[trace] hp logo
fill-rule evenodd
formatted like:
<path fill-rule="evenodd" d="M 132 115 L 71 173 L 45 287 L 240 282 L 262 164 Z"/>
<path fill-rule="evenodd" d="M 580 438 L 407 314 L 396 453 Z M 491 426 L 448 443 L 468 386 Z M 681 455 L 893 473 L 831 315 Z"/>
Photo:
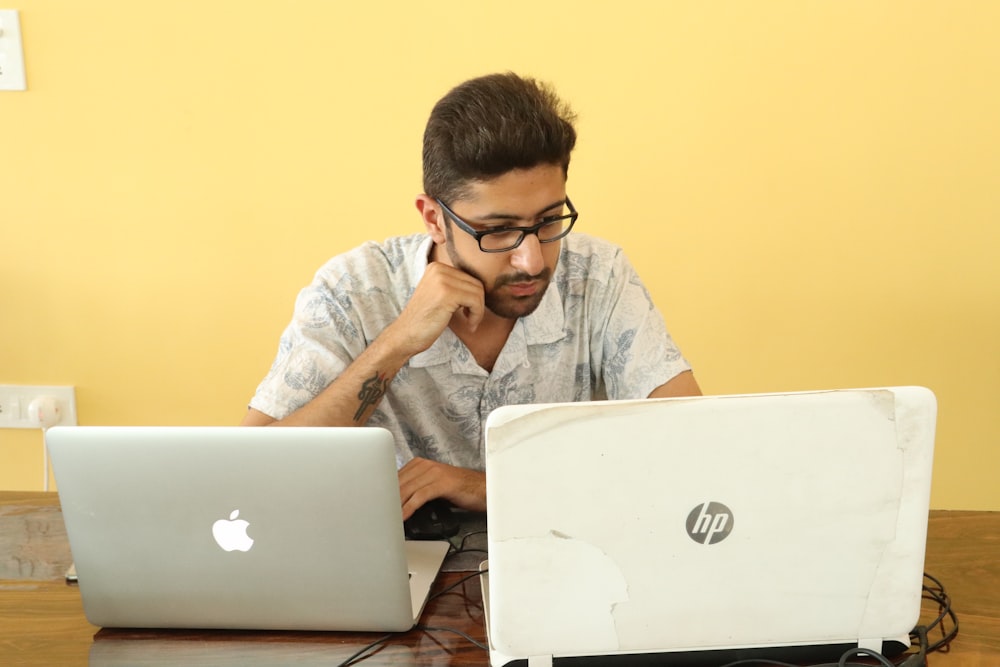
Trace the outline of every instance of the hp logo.
<path fill-rule="evenodd" d="M 689 513 L 686 523 L 687 532 L 692 540 L 701 544 L 709 545 L 717 543 L 728 537 L 734 526 L 733 514 L 724 504 L 716 502 L 706 502 L 701 505 L 697 506 Z"/>

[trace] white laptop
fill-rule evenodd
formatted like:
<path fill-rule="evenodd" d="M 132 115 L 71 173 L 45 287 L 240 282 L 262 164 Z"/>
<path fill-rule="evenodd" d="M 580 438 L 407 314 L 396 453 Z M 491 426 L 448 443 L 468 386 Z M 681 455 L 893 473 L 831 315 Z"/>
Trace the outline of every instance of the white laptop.
<path fill-rule="evenodd" d="M 611 656 L 623 656 L 623 664 L 643 664 L 641 658 L 713 659 L 712 665 L 742 658 L 808 656 L 816 646 L 835 653 L 852 646 L 888 651 L 905 645 L 919 617 L 937 402 L 927 388 L 905 387 L 838 391 L 504 407 L 491 414 L 486 425 L 488 528 L 487 626 L 492 665 L 611 664 Z"/>
<path fill-rule="evenodd" d="M 381 428 L 124 427 L 53 427 L 45 433 L 86 615 L 93 625 L 112 627 L 404 631 L 415 625 L 449 546 L 447 542 L 405 542 L 392 434 Z"/>

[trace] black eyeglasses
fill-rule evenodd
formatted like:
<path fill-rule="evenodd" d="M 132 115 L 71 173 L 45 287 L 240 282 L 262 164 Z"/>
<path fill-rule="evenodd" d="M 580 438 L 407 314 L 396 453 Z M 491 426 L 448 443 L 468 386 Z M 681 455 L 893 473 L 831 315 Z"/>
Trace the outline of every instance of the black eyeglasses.
<path fill-rule="evenodd" d="M 550 243 L 561 239 L 570 233 L 578 217 L 578 213 L 567 196 L 565 203 L 570 212 L 569 214 L 542 218 L 538 224 L 528 227 L 507 227 L 478 231 L 457 215 L 441 199 L 434 199 L 458 227 L 475 238 L 483 252 L 492 253 L 506 252 L 517 248 L 528 234 L 535 234 L 541 243 Z"/>

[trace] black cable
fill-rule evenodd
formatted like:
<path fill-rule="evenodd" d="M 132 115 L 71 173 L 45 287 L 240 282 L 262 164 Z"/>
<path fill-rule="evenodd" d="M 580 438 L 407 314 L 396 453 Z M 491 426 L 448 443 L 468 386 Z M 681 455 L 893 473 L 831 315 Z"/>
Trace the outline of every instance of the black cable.
<path fill-rule="evenodd" d="M 926 667 L 927 663 L 926 658 L 928 651 L 927 631 L 925 626 L 918 625 L 914 630 L 914 633 L 917 634 L 918 646 L 918 652 L 910 655 L 906 659 L 899 663 L 899 667 Z"/>
<path fill-rule="evenodd" d="M 487 570 L 483 570 L 474 572 L 462 578 L 445 588 L 429 596 L 428 601 L 433 600 L 456 588 L 471 579 L 478 577 L 487 572 Z"/>
<path fill-rule="evenodd" d="M 477 553 L 486 554 L 488 553 L 487 549 L 483 548 L 461 546 L 459 547 L 453 547 L 454 551 L 451 551 L 446 555 L 451 556 L 455 556 L 464 554 Z"/>
<path fill-rule="evenodd" d="M 722 665 L 719 667 L 747 667 L 751 666 L 766 667 L 800 667 L 791 663 L 787 663 L 774 660 L 764 659 L 744 659 Z M 837 667 L 831 664 L 827 667 Z M 819 667 L 823 666 L 815 666 Z"/>
<path fill-rule="evenodd" d="M 932 582 L 933 586 L 923 585 L 923 597 L 938 604 L 938 616 L 926 627 L 927 635 L 940 626 L 942 638 L 927 647 L 927 653 L 943 650 L 957 635 L 959 630 L 959 621 L 951 605 L 951 600 L 942 583 L 934 577 L 925 573 L 924 577 Z M 944 618 L 950 619 L 952 627 L 946 631 L 944 625 Z"/>
<path fill-rule="evenodd" d="M 852 657 L 868 657 L 874 659 L 883 667 L 897 667 L 879 652 L 874 650 L 861 647 L 856 647 L 849 650 L 842 654 L 837 664 L 837 667 L 846 667 L 848 664 L 847 660 Z"/>
<path fill-rule="evenodd" d="M 724 664 L 720 667 L 749 667 L 753 666 L 762 667 L 802 667 L 802 665 L 767 659 L 746 659 Z M 872 667 L 872 665 L 865 663 L 849 662 L 827 663 L 809 665 L 808 667 Z M 887 661 L 886 664 L 890 667 L 898 667 L 892 663 Z"/>
<path fill-rule="evenodd" d="M 720 667 L 802 667 L 801 665 L 770 659 L 756 658 L 751 659 L 745 659 L 727 663 Z M 808 667 L 873 667 L 869 664 L 865 664 L 854 662 L 845 662 L 858 651 L 868 651 L 867 649 L 853 648 L 841 656 L 841 660 L 836 663 L 826 663 L 809 665 Z M 898 667 L 876 652 L 872 651 L 869 655 L 858 655 L 857 657 L 871 657 L 876 659 L 880 658 L 886 662 L 880 664 L 890 667 Z"/>
<path fill-rule="evenodd" d="M 445 627 L 424 626 L 419 625 L 415 628 L 427 632 L 434 632 L 436 631 L 452 633 L 460 636 L 479 648 L 484 650 L 488 650 L 488 646 L 480 642 L 461 630 Z"/>
<path fill-rule="evenodd" d="M 396 636 L 395 634 L 388 634 L 381 637 L 362 648 L 337 665 L 336 667 L 346 667 L 371 657 L 375 652 L 368 653 L 383 645 L 389 640 Z"/>
<path fill-rule="evenodd" d="M 465 548 L 466 541 L 472 536 L 484 534 L 488 534 L 488 531 L 484 530 L 478 530 L 476 531 L 472 531 L 464 535 L 458 547 L 458 552 L 462 552 Z M 470 551 L 480 551 L 485 552 L 487 549 L 470 549 Z"/>

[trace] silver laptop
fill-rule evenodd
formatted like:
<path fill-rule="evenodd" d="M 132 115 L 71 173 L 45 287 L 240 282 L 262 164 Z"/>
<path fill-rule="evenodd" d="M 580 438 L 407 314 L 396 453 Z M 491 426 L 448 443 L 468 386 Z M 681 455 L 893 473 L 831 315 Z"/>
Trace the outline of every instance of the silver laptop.
<path fill-rule="evenodd" d="M 136 667 L 146 665 L 200 667 L 335 667 L 343 664 L 360 650 L 359 642 L 345 641 L 311 640 L 312 634 L 302 638 L 268 637 L 264 640 L 257 634 L 216 637 L 193 633 L 146 632 L 130 633 L 97 634 L 90 646 L 87 667 Z M 419 664 L 415 649 L 400 642 L 391 642 L 378 649 L 378 664 L 385 665 L 412 666 Z M 372 660 L 361 659 L 351 664 L 361 667 L 371 667 Z"/>
<path fill-rule="evenodd" d="M 382 428 L 129 427 L 53 427 L 46 436 L 86 616 L 96 626 L 113 627 L 405 631 L 415 625 L 449 546 L 447 542 L 404 542 L 393 436 Z"/>
<path fill-rule="evenodd" d="M 936 399 L 927 388 L 906 387 L 839 391 L 505 407 L 490 414 L 486 429 L 486 465 L 489 521 L 487 619 L 492 664 L 548 665 L 581 656 L 631 656 L 668 654 L 689 659 L 771 657 L 807 647 L 839 651 L 850 646 L 890 651 L 890 643 L 907 647 L 920 610 L 936 412 Z"/>

